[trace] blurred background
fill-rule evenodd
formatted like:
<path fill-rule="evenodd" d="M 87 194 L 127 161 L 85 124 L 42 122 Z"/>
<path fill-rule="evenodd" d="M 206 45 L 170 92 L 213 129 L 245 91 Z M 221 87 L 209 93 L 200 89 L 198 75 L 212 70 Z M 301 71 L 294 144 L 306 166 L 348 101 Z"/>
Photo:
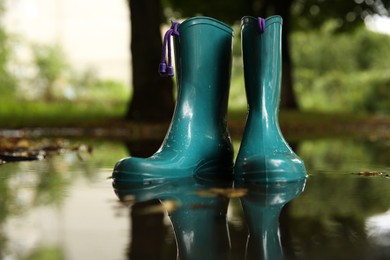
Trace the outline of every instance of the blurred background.
<path fill-rule="evenodd" d="M 229 24 L 235 30 L 228 120 L 235 152 L 239 147 L 247 110 L 241 54 L 240 19 L 245 15 L 268 17 L 277 13 L 283 17 L 283 78 L 280 120 L 282 129 L 290 145 L 304 161 L 310 176 L 304 195 L 283 210 L 280 233 L 294 242 L 298 253 L 311 259 L 341 253 L 358 255 L 368 247 L 378 256 L 371 259 L 388 259 L 390 244 L 390 191 L 389 187 L 390 117 L 390 0 L 206 0 L 0 0 L 0 156 L 0 200 L 0 259 L 128 259 L 132 241 L 137 239 L 132 230 L 131 210 L 118 204 L 111 185 L 112 168 L 118 159 L 128 156 L 148 156 L 159 147 L 172 114 L 176 92 L 174 79 L 159 77 L 157 70 L 161 56 L 161 36 L 169 27 L 171 20 L 182 20 L 195 15 L 211 16 Z M 229 222 L 233 245 L 241 245 L 238 251 L 243 253 L 247 234 L 243 213 L 237 197 L 231 203 Z M 166 253 L 176 257 L 174 233 L 166 218 L 162 225 L 168 234 L 164 239 Z M 12 151 L 13 161 L 28 160 L 16 163 L 7 162 Z M 146 238 L 146 251 L 150 251 L 150 237 Z M 155 233 L 142 232 L 147 236 Z"/>
<path fill-rule="evenodd" d="M 340 2 L 333 0 L 306 0 L 272 1 L 264 0 L 232 1 L 190 1 L 170 0 L 132 1 L 86 0 L 81 2 L 73 0 L 0 0 L 0 55 L 1 127 L 91 125 L 104 125 L 108 121 L 134 121 L 165 122 L 170 120 L 173 108 L 175 91 L 173 79 L 159 79 L 157 71 L 161 49 L 161 35 L 168 27 L 171 20 L 180 20 L 197 15 L 211 16 L 226 22 L 235 29 L 234 54 L 229 109 L 231 119 L 242 119 L 246 111 L 246 100 L 244 88 L 240 43 L 240 18 L 245 15 L 268 17 L 274 14 L 281 14 L 284 20 L 283 33 L 283 81 L 281 105 L 283 110 L 298 111 L 300 115 L 317 113 L 373 116 L 387 116 L 390 110 L 390 24 L 389 13 L 390 1 L 358 0 Z"/>

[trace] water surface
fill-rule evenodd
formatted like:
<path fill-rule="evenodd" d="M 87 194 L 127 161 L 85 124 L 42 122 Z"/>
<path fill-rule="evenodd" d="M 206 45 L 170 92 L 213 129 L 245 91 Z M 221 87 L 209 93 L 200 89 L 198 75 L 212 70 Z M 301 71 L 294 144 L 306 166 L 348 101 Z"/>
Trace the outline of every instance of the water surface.
<path fill-rule="evenodd" d="M 388 141 L 380 140 L 375 142 L 362 139 L 334 138 L 327 139 L 306 140 L 291 145 L 305 161 L 309 176 L 306 182 L 286 185 L 260 185 L 249 187 L 231 183 L 217 184 L 206 184 L 190 180 L 167 184 L 157 187 L 128 192 L 124 203 L 120 203 L 108 178 L 116 161 L 130 153 L 147 157 L 156 147 L 142 142 L 127 144 L 119 142 L 82 140 L 72 140 L 71 143 L 83 143 L 93 146 L 92 154 L 81 151 L 66 151 L 39 161 L 0 164 L 0 259 L 81 259 L 172 259 L 178 254 L 184 259 L 265 259 L 288 259 L 390 259 L 390 145 Z"/>

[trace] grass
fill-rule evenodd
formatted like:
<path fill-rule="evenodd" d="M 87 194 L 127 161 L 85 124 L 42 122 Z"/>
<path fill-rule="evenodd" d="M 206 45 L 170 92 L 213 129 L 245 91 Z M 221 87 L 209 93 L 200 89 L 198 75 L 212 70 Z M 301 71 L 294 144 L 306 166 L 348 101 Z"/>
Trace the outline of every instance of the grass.
<path fill-rule="evenodd" d="M 103 125 L 112 120 L 121 120 L 126 112 L 127 105 L 127 101 L 108 101 L 104 102 L 92 101 L 79 101 L 75 102 L 67 101 L 60 101 L 47 103 L 43 101 L 22 101 L 12 100 L 4 101 L 3 99 L 0 109 L 0 128 L 7 128 L 32 127 L 55 127 L 76 126 Z M 306 124 L 316 124 L 337 121 L 353 122 L 367 117 L 365 115 L 332 113 L 288 111 L 282 111 L 280 114 L 280 121 L 289 124 L 303 123 Z M 240 121 L 245 120 L 246 114 L 246 109 L 241 106 L 233 106 L 229 111 L 229 120 L 236 121 Z"/>
<path fill-rule="evenodd" d="M 88 95 L 81 96 L 77 101 L 71 101 L 64 99 L 59 99 L 55 102 L 33 101 L 4 95 L 0 97 L 0 129 L 17 129 L 33 127 L 56 128 L 74 127 L 81 128 L 105 128 L 110 130 L 123 129 L 134 138 L 142 138 L 141 136 L 154 134 L 158 136 L 165 134 L 167 123 L 157 127 L 148 125 L 143 125 L 133 122 L 127 122 L 123 120 L 126 110 L 130 93 L 127 87 L 114 82 L 106 81 L 89 90 Z M 301 138 L 347 134 L 366 134 L 370 132 L 377 132 L 378 121 L 382 128 L 388 130 L 390 123 L 389 116 L 383 118 L 373 117 L 367 114 L 351 113 L 328 113 L 312 111 L 281 111 L 279 118 L 282 131 L 289 138 Z M 230 131 L 233 136 L 239 137 L 245 125 L 247 103 L 242 72 L 242 61 L 235 59 L 233 65 L 229 98 L 229 109 L 228 120 Z M 131 131 L 126 130 L 131 127 Z"/>
<path fill-rule="evenodd" d="M 25 101 L 3 100 L 0 110 L 0 128 L 42 127 L 86 126 L 103 124 L 103 125 L 112 120 L 117 120 L 123 117 L 126 110 L 126 105 L 124 101 L 108 102 L 86 101 L 69 102 L 69 101 L 53 102 L 49 103 L 42 101 Z"/>
<path fill-rule="evenodd" d="M 127 106 L 127 101 L 123 100 L 100 102 L 88 100 L 74 102 L 66 101 L 47 103 L 43 101 L 20 101 L 10 99 L 1 101 L 2 105 L 0 108 L 0 129 L 16 129 L 40 127 L 41 128 L 59 128 L 74 127 L 82 129 L 101 128 L 108 129 L 106 137 L 118 129 L 125 129 L 125 133 L 124 138 L 149 138 L 146 136 L 153 135 L 159 138 L 165 134 L 167 124 L 163 124 L 157 127 L 156 126 L 144 125 L 133 122 L 127 122 L 123 119 Z M 279 120 L 283 134 L 289 139 L 313 138 L 346 135 L 346 136 L 357 135 L 377 135 L 381 136 L 384 134 L 378 132 L 381 128 L 386 133 L 390 123 L 389 117 L 380 117 L 354 113 L 329 113 L 317 112 L 281 111 L 279 115 Z M 229 109 L 228 122 L 231 134 L 233 138 L 240 138 L 245 125 L 246 111 L 244 107 L 234 107 Z M 87 131 L 82 133 L 89 135 L 91 132 Z M 387 134 L 385 138 L 390 138 Z"/>
<path fill-rule="evenodd" d="M 279 114 L 279 124 L 284 136 L 290 140 L 294 139 L 328 137 L 345 135 L 346 136 L 351 136 L 373 134 L 376 132 L 376 126 L 380 123 L 384 123 L 388 128 L 390 125 L 390 121 L 388 117 L 372 116 L 365 114 L 353 113 L 327 113 L 315 111 L 298 111 L 282 110 Z M 231 130 L 232 136 L 237 137 L 242 134 L 242 129 L 245 124 L 245 117 L 242 111 L 230 111 L 228 122 Z"/>

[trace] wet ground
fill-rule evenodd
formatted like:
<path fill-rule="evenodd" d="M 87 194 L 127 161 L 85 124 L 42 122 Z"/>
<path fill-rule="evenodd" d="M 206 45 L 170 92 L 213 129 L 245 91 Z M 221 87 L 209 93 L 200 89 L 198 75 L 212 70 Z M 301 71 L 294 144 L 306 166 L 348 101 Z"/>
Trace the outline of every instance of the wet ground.
<path fill-rule="evenodd" d="M 178 253 L 182 259 L 317 259 L 390 259 L 390 144 L 388 140 L 373 140 L 346 138 L 336 138 L 305 140 L 290 144 L 305 162 L 309 175 L 306 182 L 286 184 L 248 186 L 231 183 L 206 184 L 190 179 L 133 190 L 114 193 L 109 177 L 116 160 L 129 155 L 148 156 L 157 144 L 145 142 L 127 143 L 97 140 L 60 140 L 68 147 L 78 147 L 78 149 L 60 149 L 40 160 L 4 163 L 0 165 L 0 259 L 175 259 Z M 239 142 L 235 142 L 235 147 L 238 151 Z M 119 202 L 117 194 L 124 201 Z"/>

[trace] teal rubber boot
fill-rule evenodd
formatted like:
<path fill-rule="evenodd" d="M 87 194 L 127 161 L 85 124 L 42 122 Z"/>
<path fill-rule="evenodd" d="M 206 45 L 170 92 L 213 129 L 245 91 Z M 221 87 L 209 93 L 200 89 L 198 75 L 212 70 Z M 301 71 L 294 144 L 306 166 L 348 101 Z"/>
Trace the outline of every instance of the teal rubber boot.
<path fill-rule="evenodd" d="M 164 50 L 159 72 L 164 76 L 172 76 L 173 72 L 170 57 L 170 45 L 169 36 L 174 35 L 175 59 L 177 70 L 178 93 L 175 110 L 169 130 L 159 150 L 148 158 L 139 158 L 131 157 L 120 160 L 116 165 L 113 172 L 113 185 L 124 185 L 134 183 L 154 183 L 176 178 L 181 178 L 195 175 L 200 178 L 232 178 L 233 158 L 233 150 L 227 127 L 226 119 L 230 81 L 232 50 L 232 42 L 233 32 L 231 28 L 223 23 L 209 17 L 196 17 L 187 20 L 180 24 L 174 22 L 166 34 L 164 43 L 168 45 L 168 64 L 165 64 Z M 216 173 L 223 172 L 222 176 Z"/>
<path fill-rule="evenodd" d="M 280 213 L 285 204 L 297 197 L 303 192 L 305 185 L 305 179 L 294 182 L 287 182 L 282 184 L 278 183 L 258 184 L 250 183 L 243 186 L 239 185 L 240 188 L 245 188 L 249 191 L 245 196 L 240 199 L 249 231 L 246 252 L 246 259 L 265 259 L 280 260 L 285 259 L 280 239 L 279 228 L 279 221 Z"/>
<path fill-rule="evenodd" d="M 278 118 L 278 111 L 281 87 L 281 40 L 282 18 L 279 16 L 273 16 L 266 19 L 250 17 L 243 17 L 241 31 L 245 86 L 248 105 L 248 114 L 244 133 L 239 151 L 236 160 L 234 171 L 235 179 L 241 181 L 268 182 L 281 182 L 298 180 L 306 177 L 306 172 L 303 161 L 293 152 L 283 137 L 279 127 Z"/>

